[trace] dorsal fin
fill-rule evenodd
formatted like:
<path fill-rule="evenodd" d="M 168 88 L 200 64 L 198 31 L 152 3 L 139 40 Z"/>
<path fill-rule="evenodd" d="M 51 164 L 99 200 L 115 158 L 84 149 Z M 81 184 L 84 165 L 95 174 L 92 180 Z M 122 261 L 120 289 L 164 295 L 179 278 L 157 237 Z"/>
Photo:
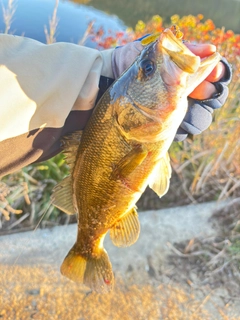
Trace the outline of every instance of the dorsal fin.
<path fill-rule="evenodd" d="M 65 178 L 59 183 L 54 187 L 52 196 L 51 197 L 51 203 L 58 208 L 68 214 L 75 214 L 76 212 L 73 202 L 73 198 L 72 181 L 71 176 L 69 176 Z"/>
<path fill-rule="evenodd" d="M 52 196 L 51 197 L 52 204 L 61 210 L 68 214 L 76 214 L 76 209 L 74 205 L 72 183 L 72 172 L 75 164 L 77 153 L 82 135 L 82 131 L 77 131 L 73 133 L 65 136 L 64 136 L 62 140 L 62 147 L 66 162 L 69 166 L 70 170 L 70 176 L 65 178 L 59 183 L 54 187 Z"/>
<path fill-rule="evenodd" d="M 160 32 L 156 32 L 158 33 L 151 34 L 145 37 L 141 40 L 141 44 L 144 46 L 145 46 L 157 40 L 160 35 Z"/>
<path fill-rule="evenodd" d="M 73 133 L 65 136 L 63 137 L 62 142 L 63 153 L 65 157 L 66 162 L 69 166 L 70 167 L 70 171 L 71 173 L 74 166 L 81 138 L 82 134 L 83 131 L 77 131 Z"/>

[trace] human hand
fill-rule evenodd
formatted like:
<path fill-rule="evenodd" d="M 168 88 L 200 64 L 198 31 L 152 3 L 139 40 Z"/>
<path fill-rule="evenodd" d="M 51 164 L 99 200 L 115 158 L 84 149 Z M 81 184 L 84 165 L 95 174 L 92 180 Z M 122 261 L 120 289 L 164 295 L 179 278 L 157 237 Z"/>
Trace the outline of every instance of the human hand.
<path fill-rule="evenodd" d="M 225 58 L 222 59 L 207 77 L 188 97 L 188 110 L 183 121 L 178 129 L 174 141 L 183 141 L 189 134 L 196 135 L 201 133 L 207 129 L 212 123 L 212 116 L 214 109 L 217 109 L 223 106 L 228 96 L 228 89 L 227 85 L 230 83 L 232 76 L 232 71 L 230 66 Z M 210 55 L 216 51 L 216 47 L 210 44 L 196 44 L 186 43 L 186 46 L 195 54 L 203 58 Z"/>
<path fill-rule="evenodd" d="M 218 93 L 216 87 L 211 83 L 217 82 L 223 78 L 226 74 L 226 68 L 224 64 L 220 61 L 217 65 L 204 81 L 198 86 L 195 89 L 189 96 L 190 97 L 194 99 L 202 100 L 211 98 L 214 94 Z M 208 44 L 199 44 L 185 43 L 189 50 L 201 58 L 204 58 L 216 52 L 216 48 L 214 45 Z"/>

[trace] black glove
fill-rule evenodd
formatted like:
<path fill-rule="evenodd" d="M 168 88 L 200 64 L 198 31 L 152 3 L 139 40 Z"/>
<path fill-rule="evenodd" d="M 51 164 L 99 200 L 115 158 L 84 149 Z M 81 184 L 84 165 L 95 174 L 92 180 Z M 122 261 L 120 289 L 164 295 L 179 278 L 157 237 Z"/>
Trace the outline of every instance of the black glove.
<path fill-rule="evenodd" d="M 219 108 L 223 106 L 228 96 L 228 89 L 227 85 L 230 83 L 232 76 L 232 70 L 226 59 L 222 57 L 221 62 L 225 64 L 226 70 L 226 74 L 224 78 L 217 82 L 213 83 L 217 90 L 217 92 L 211 99 L 201 100 L 193 99 L 188 97 L 188 110 L 184 119 L 177 131 L 174 141 L 182 141 L 187 138 L 188 134 L 196 135 L 201 133 L 209 127 L 212 121 L 213 110 Z"/>

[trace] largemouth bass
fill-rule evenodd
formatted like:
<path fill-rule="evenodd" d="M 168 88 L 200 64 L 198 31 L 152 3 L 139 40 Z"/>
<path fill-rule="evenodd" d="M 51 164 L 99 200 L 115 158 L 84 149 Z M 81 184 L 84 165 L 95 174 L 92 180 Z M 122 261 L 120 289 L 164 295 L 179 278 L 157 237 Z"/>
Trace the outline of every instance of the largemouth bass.
<path fill-rule="evenodd" d="M 52 198 L 52 204 L 69 214 L 78 213 L 78 233 L 76 242 L 66 257 L 61 267 L 61 273 L 74 281 L 85 284 L 93 290 L 99 292 L 107 292 L 112 288 L 114 280 L 111 264 L 103 245 L 105 235 L 109 230 L 111 240 L 115 245 L 124 247 L 132 244 L 139 238 L 140 226 L 135 204 L 148 185 L 161 197 L 168 191 L 171 172 L 168 150 L 174 138 L 175 134 L 187 111 L 187 97 L 199 83 L 203 81 L 219 61 L 220 56 L 217 52 L 202 60 L 191 52 L 174 34 L 170 29 L 166 29 L 156 40 L 144 40 L 145 47 L 130 67 L 105 93 L 97 105 L 87 125 L 82 134 L 76 133 L 64 139 L 64 145 L 66 160 L 70 167 L 70 175 L 55 187 Z"/>

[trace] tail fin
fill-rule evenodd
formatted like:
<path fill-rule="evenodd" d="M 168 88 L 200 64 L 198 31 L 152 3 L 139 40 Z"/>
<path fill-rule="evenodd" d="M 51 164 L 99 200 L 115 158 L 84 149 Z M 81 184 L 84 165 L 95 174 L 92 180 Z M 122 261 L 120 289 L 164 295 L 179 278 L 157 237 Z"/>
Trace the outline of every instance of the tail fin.
<path fill-rule="evenodd" d="M 68 278 L 76 282 L 82 283 L 89 287 L 94 291 L 101 293 L 106 293 L 112 290 L 114 279 L 111 263 L 108 256 L 106 251 L 103 248 L 101 253 L 96 257 L 85 258 L 80 255 L 74 246 L 65 258 L 62 264 L 61 269 L 61 273 Z"/>

